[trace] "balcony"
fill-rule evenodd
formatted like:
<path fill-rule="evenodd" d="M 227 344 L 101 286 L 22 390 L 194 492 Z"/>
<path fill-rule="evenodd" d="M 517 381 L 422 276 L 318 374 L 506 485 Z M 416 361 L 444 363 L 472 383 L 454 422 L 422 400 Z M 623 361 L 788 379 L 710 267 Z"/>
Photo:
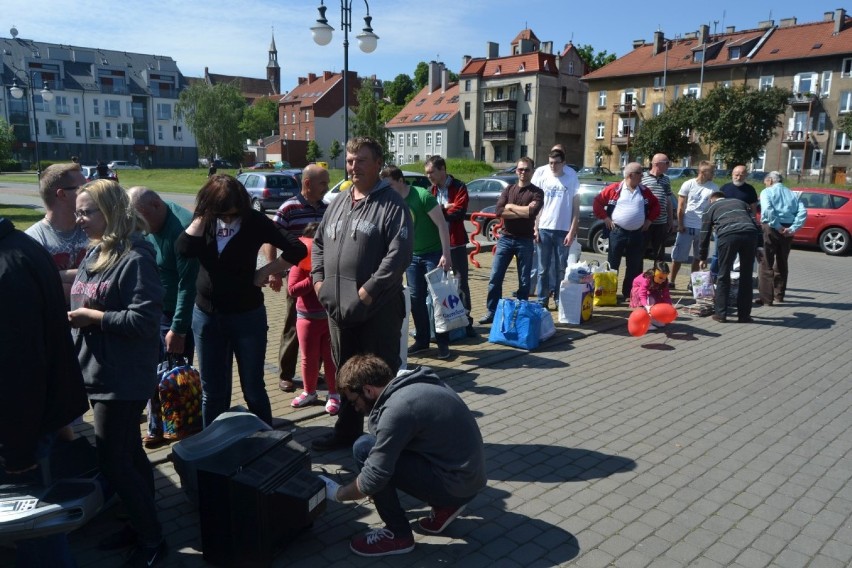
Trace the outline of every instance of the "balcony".
<path fill-rule="evenodd" d="M 639 105 L 634 103 L 627 103 L 623 104 L 617 104 L 612 107 L 615 113 L 623 115 L 627 115 L 636 113 L 638 111 Z"/>
<path fill-rule="evenodd" d="M 512 128 L 513 129 L 497 130 L 492 130 L 483 132 L 483 139 L 493 141 L 511 141 L 515 140 L 516 136 L 516 129 Z"/>
<path fill-rule="evenodd" d="M 484 108 L 486 111 L 515 110 L 517 107 L 517 101 L 513 99 L 505 98 L 501 99 L 495 99 L 488 101 L 484 101 Z"/>
<path fill-rule="evenodd" d="M 808 92 L 801 93 L 795 93 L 787 100 L 792 107 L 797 108 L 808 107 L 811 103 L 816 101 L 818 98 L 816 94 Z"/>
<path fill-rule="evenodd" d="M 104 84 L 100 84 L 100 91 L 102 94 L 125 95 L 129 95 L 129 90 L 127 86 L 114 85 Z"/>
<path fill-rule="evenodd" d="M 631 131 L 624 132 L 619 132 L 615 135 L 611 137 L 611 145 L 624 146 L 628 145 L 635 137 L 635 132 Z"/>
<path fill-rule="evenodd" d="M 789 147 L 803 147 L 807 141 L 811 143 L 812 132 L 801 130 L 792 130 L 785 133 L 782 139 L 783 144 Z"/>

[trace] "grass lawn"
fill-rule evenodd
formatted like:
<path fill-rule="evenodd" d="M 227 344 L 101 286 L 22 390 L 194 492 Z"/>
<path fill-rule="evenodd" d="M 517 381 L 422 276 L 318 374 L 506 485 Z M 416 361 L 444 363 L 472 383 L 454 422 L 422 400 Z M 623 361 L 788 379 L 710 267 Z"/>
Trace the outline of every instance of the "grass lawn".
<path fill-rule="evenodd" d="M 45 213 L 43 208 L 36 208 L 32 206 L 20 205 L 7 205 L 0 203 L 0 217 L 4 217 L 12 221 L 17 229 L 22 230 L 26 229 L 43 218 Z"/>

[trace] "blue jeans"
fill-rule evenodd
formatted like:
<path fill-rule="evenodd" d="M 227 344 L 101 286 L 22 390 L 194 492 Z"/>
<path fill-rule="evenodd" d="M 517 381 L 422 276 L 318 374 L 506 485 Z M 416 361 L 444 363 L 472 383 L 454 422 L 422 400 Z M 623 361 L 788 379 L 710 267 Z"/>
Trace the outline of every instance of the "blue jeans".
<path fill-rule="evenodd" d="M 622 288 L 623 299 L 629 300 L 633 281 L 642 271 L 643 265 L 643 257 L 645 245 L 645 232 L 640 229 L 629 231 L 613 225 L 609 238 L 608 261 L 612 270 L 619 271 L 622 256 L 626 256 L 626 266 Z"/>
<path fill-rule="evenodd" d="M 437 267 L 442 255 L 440 251 L 411 256 L 412 260 L 406 271 L 406 279 L 410 295 L 411 313 L 415 326 L 415 344 L 419 346 L 428 346 L 431 328 L 427 302 L 432 303 L 426 280 L 425 275 Z M 449 345 L 449 333 L 435 333 L 436 343 L 440 347 Z"/>
<path fill-rule="evenodd" d="M 498 303 L 502 296 L 502 287 L 505 274 L 513 258 L 517 257 L 517 264 L 519 285 L 517 295 L 518 300 L 527 300 L 530 292 L 530 276 L 532 268 L 533 242 L 532 238 L 518 238 L 504 235 L 497 242 L 493 259 L 492 268 L 488 288 L 486 305 L 488 313 L 492 314 L 496 312 Z"/>
<path fill-rule="evenodd" d="M 207 314 L 196 305 L 194 309 L 192 327 L 196 343 L 202 386 L 202 415 L 204 428 L 231 406 L 233 357 L 236 356 L 239 377 L 244 397 L 250 411 L 271 426 L 272 422 L 272 412 L 264 380 L 264 365 L 267 341 L 267 322 L 265 305 L 247 312 L 225 314 L 221 313 Z"/>
<path fill-rule="evenodd" d="M 458 507 L 471 501 L 475 495 L 468 497 L 461 497 L 450 495 L 442 484 L 441 480 L 434 472 L 434 465 L 425 456 L 411 451 L 403 450 L 397 459 L 391 479 L 385 487 L 377 493 L 370 495 L 375 505 L 377 512 L 387 527 L 397 537 L 412 536 L 411 527 L 399 500 L 398 489 L 434 507 Z M 376 437 L 370 434 L 364 434 L 353 443 L 353 454 L 359 474 L 376 442 Z"/>
<path fill-rule="evenodd" d="M 546 300 L 554 290 L 558 299 L 558 285 L 564 278 L 570 247 L 563 245 L 568 231 L 539 229 L 539 280 L 536 294 L 541 302 Z"/>

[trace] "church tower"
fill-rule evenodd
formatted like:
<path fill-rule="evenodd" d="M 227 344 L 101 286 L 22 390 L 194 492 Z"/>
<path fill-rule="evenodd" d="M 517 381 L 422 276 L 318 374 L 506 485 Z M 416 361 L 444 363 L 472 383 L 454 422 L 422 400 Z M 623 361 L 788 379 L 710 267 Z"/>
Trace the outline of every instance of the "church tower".
<path fill-rule="evenodd" d="M 269 51 L 269 59 L 267 67 L 267 78 L 273 90 L 274 94 L 281 94 L 281 71 L 278 62 L 278 54 L 274 38 L 274 30 Z"/>

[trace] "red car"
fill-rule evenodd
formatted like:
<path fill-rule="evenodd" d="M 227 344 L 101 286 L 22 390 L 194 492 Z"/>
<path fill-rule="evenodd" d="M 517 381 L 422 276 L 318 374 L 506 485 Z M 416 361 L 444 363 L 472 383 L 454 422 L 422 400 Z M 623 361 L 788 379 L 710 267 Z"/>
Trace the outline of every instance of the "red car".
<path fill-rule="evenodd" d="M 842 189 L 820 188 L 791 188 L 796 192 L 808 211 L 807 218 L 804 224 L 794 235 L 793 240 L 795 244 L 818 246 L 825 253 L 831 255 L 842 255 L 848 253 L 850 249 L 850 234 L 852 234 L 852 192 Z"/>

